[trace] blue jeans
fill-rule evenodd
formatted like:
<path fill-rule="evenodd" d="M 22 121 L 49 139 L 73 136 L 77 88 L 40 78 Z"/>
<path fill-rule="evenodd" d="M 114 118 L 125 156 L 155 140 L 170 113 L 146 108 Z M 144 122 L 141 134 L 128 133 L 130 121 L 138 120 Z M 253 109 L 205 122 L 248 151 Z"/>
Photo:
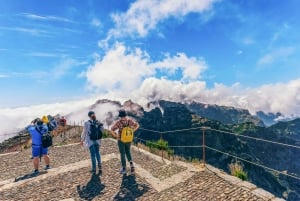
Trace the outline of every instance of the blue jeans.
<path fill-rule="evenodd" d="M 99 144 L 97 143 L 95 143 L 89 147 L 91 160 L 92 162 L 92 170 L 95 171 L 96 169 L 96 159 L 98 163 L 98 166 L 102 165 L 101 164 L 101 159 L 100 155 Z"/>

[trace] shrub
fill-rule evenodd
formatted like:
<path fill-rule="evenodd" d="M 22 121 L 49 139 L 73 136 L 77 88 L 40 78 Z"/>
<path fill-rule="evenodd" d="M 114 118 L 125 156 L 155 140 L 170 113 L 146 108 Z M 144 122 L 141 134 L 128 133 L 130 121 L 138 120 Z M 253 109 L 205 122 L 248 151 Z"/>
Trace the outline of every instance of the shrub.
<path fill-rule="evenodd" d="M 245 180 L 249 179 L 248 178 L 247 173 L 243 171 L 243 166 L 241 162 L 237 161 L 235 163 L 231 163 L 229 166 L 229 167 L 231 174 L 232 175 L 237 177 L 244 181 Z"/>
<path fill-rule="evenodd" d="M 246 172 L 242 171 L 236 171 L 234 176 L 238 177 L 239 178 L 244 181 L 248 179 L 247 174 Z"/>
<path fill-rule="evenodd" d="M 165 151 L 169 150 L 168 146 L 168 142 L 162 139 L 157 140 L 159 141 L 146 141 L 146 147 L 147 145 L 150 149 L 152 148 L 160 150 L 165 150 Z"/>

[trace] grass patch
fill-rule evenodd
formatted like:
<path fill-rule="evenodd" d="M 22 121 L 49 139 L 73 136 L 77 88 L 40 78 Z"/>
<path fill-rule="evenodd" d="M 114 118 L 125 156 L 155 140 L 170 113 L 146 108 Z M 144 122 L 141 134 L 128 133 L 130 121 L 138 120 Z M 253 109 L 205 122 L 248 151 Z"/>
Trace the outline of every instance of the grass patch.
<path fill-rule="evenodd" d="M 244 170 L 243 172 L 243 167 L 242 163 L 237 161 L 238 162 L 232 163 L 230 164 L 229 167 L 231 175 L 235 176 L 239 178 L 244 181 L 249 179 L 248 178 L 248 177 L 246 172 Z"/>

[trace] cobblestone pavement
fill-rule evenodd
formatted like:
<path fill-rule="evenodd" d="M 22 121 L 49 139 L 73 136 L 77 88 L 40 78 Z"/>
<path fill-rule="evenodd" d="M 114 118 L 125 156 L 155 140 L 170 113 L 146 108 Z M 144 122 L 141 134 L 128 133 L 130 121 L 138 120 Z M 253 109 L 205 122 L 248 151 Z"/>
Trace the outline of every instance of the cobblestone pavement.
<path fill-rule="evenodd" d="M 27 149 L 22 152 L 16 154 L 12 154 L 0 156 L 0 180 L 3 180 L 15 177 L 18 177 L 30 172 L 33 170 L 31 159 L 31 149 Z M 87 159 L 89 159 L 89 151 L 84 148 L 78 144 L 73 145 L 58 147 L 53 147 L 49 148 L 49 154 L 51 161 L 51 166 L 57 167 L 76 162 Z M 100 150 L 103 155 L 117 152 L 115 143 L 110 140 L 103 140 L 103 144 Z M 39 168 L 43 168 L 44 162 L 42 158 L 41 167 Z"/>
<path fill-rule="evenodd" d="M 185 201 L 183 200 L 190 201 L 190 200 L 197 201 L 224 201 L 228 200 L 233 201 L 264 201 L 264 200 L 250 193 L 250 191 L 234 185 L 226 181 L 210 172 L 206 171 L 202 171 L 197 173 L 191 178 L 186 181 L 175 186 L 171 188 L 161 192 L 157 194 L 152 197 L 153 200 L 162 201 L 170 200 L 179 201 L 177 200 Z"/>
<path fill-rule="evenodd" d="M 97 175 L 92 175 L 89 171 L 91 167 L 84 168 L 61 175 L 58 175 L 54 177 L 50 177 L 44 180 L 17 187 L 0 192 L 1 200 L 60 200 L 68 198 L 72 198 L 75 200 L 144 200 L 152 196 L 156 193 L 146 181 L 137 176 L 123 176 L 118 173 L 119 161 L 118 159 L 114 159 L 103 163 L 103 173 L 101 176 Z"/>
<path fill-rule="evenodd" d="M 58 168 L 53 170 L 56 174 L 51 175 L 49 171 L 42 179 L 33 179 L 27 182 L 21 183 L 17 186 L 0 189 L 0 200 L 60 200 L 70 198 L 74 200 L 133 200 L 166 201 L 170 200 L 183 201 L 225 201 L 229 200 L 236 201 L 264 201 L 272 199 L 263 199 L 257 196 L 248 189 L 234 184 L 207 170 L 199 170 L 190 169 L 191 165 L 185 165 L 181 163 L 159 160 L 159 157 L 155 157 L 142 151 L 132 148 L 133 158 L 138 167 L 136 175 L 121 176 L 118 172 L 120 163 L 116 140 L 105 139 L 102 143 L 101 148 L 101 154 L 106 156 L 110 154 L 114 157 L 103 163 L 103 173 L 100 177 L 89 172 L 91 168 L 88 160 L 86 162 L 86 166 L 74 166 L 75 163 L 81 162 L 89 158 L 89 152 L 77 144 L 60 147 L 53 147 L 50 151 L 53 167 Z M 31 154 L 29 149 L 17 154 L 5 155 L 0 156 L 0 182 L 9 179 L 26 174 L 32 170 L 32 165 L 29 159 Z M 76 167 L 72 169 L 67 168 L 64 172 L 58 171 L 66 167 Z"/>

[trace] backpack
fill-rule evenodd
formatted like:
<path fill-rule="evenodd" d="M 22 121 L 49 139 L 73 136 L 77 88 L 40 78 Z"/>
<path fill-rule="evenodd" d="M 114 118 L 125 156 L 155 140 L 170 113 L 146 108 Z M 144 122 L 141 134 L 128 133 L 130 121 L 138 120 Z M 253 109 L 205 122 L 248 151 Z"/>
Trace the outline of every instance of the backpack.
<path fill-rule="evenodd" d="M 101 139 L 102 139 L 103 134 L 102 132 L 103 126 L 104 125 L 99 122 L 100 121 L 95 120 L 97 121 L 93 121 L 89 120 L 90 124 L 90 130 L 89 135 L 91 140 L 94 141 Z"/>
<path fill-rule="evenodd" d="M 60 119 L 60 121 L 59 122 L 61 126 L 65 126 L 66 124 L 66 119 Z"/>
<path fill-rule="evenodd" d="M 38 133 L 42 136 L 42 146 L 43 148 L 47 148 L 51 146 L 52 146 L 53 142 L 52 144 L 52 137 L 50 133 L 49 132 L 42 134 L 40 130 L 36 127 L 37 128 L 35 128 Z"/>
<path fill-rule="evenodd" d="M 129 120 L 127 126 L 122 129 L 121 136 L 121 141 L 124 143 L 132 142 L 134 137 L 134 130 L 130 127 L 129 126 Z"/>
<path fill-rule="evenodd" d="M 50 121 L 47 125 L 49 133 L 50 132 L 56 129 L 57 128 L 57 124 L 55 120 Z"/>

